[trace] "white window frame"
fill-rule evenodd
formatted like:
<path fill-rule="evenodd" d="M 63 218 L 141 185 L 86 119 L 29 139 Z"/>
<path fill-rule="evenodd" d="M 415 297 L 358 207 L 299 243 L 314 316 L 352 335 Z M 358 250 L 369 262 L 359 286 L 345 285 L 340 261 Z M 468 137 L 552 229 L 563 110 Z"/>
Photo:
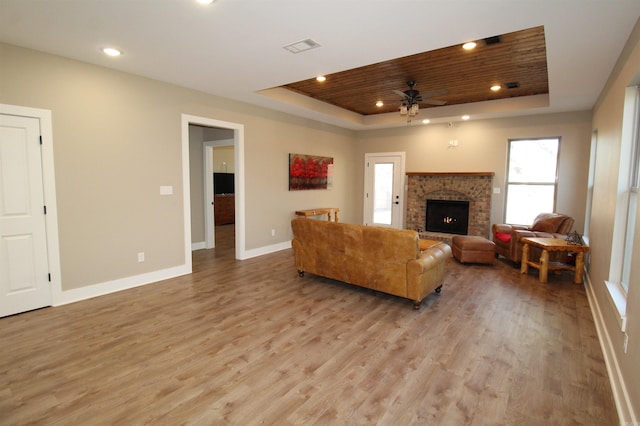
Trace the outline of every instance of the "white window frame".
<path fill-rule="evenodd" d="M 632 258 L 632 248 L 635 232 L 635 220 L 637 208 L 640 184 L 640 114 L 640 90 L 637 86 L 627 87 L 625 93 L 620 150 L 620 159 L 617 192 L 617 199 L 614 220 L 609 279 L 605 283 L 613 304 L 618 313 L 618 321 L 622 331 L 626 332 L 627 317 L 626 312 L 627 298 Z"/>
<path fill-rule="evenodd" d="M 527 185 L 540 185 L 553 186 L 554 190 L 553 201 L 553 211 L 555 211 L 557 198 L 558 186 L 558 173 L 560 150 L 561 138 L 558 136 L 552 136 L 550 137 L 526 138 L 510 139 L 508 140 L 507 161 L 505 191 L 505 198 L 503 216 L 506 224 L 509 191 L 510 179 L 509 173 L 511 158 L 511 152 L 512 142 L 532 141 L 543 140 L 549 140 L 554 139 L 558 141 L 558 145 L 556 161 L 556 170 L 553 182 L 546 183 L 534 182 L 519 182 L 516 184 Z M 526 224 L 522 223 L 514 225 L 531 225 L 531 223 Z"/>
<path fill-rule="evenodd" d="M 588 238 L 590 235 L 590 229 L 593 198 L 593 193 L 595 180 L 596 160 L 598 137 L 598 129 L 592 131 L 592 135 L 590 147 L 589 170 L 587 188 L 587 195 L 585 213 L 585 217 L 584 238 Z"/>

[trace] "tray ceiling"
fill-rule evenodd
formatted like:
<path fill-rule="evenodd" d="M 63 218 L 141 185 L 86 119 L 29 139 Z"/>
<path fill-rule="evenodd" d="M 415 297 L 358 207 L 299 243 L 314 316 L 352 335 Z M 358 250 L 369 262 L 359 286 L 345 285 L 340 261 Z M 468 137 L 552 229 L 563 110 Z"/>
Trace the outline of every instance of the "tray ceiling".
<path fill-rule="evenodd" d="M 325 81 L 320 82 L 313 78 L 281 86 L 287 89 L 362 115 L 382 114 L 397 111 L 402 100 L 394 91 L 404 91 L 408 89 L 407 82 L 416 81 L 415 89 L 422 94 L 438 91 L 447 91 L 432 98 L 445 101 L 448 106 L 516 97 L 549 94 L 544 27 L 540 26 L 528 29 L 476 40 L 476 48 L 466 51 L 461 44 L 377 63 L 327 75 Z M 421 109 L 438 107 L 426 104 L 420 104 Z M 489 88 L 495 85 L 501 86 L 500 90 L 493 91 Z M 384 106 L 376 106 L 377 101 L 382 101 Z"/>

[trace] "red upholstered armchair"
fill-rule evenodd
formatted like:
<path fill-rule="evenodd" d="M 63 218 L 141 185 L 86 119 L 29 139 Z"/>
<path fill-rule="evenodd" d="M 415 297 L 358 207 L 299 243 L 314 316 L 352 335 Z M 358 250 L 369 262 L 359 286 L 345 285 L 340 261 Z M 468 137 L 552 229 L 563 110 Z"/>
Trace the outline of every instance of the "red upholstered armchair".
<path fill-rule="evenodd" d="M 535 218 L 534 222 L 530 227 L 517 225 L 501 224 L 492 224 L 492 231 L 493 241 L 496 246 L 496 255 L 501 255 L 506 258 L 511 260 L 517 264 L 521 263 L 522 249 L 523 244 L 520 240 L 524 237 L 557 238 L 566 239 L 567 234 L 569 234 L 574 224 L 574 219 L 566 215 L 558 213 L 541 213 Z M 532 248 L 532 258 L 539 257 L 540 251 Z M 560 256 L 562 253 L 555 253 Z"/>

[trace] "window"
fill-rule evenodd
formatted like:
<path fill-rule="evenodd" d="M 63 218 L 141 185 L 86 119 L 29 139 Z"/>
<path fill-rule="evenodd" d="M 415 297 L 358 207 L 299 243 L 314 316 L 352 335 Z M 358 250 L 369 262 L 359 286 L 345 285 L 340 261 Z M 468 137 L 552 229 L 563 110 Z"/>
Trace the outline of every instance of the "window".
<path fill-rule="evenodd" d="M 626 293 L 629 291 L 630 274 L 632 254 L 638 199 L 638 193 L 640 190 L 640 134 L 640 108 L 638 108 L 639 98 L 638 88 L 635 88 L 633 98 L 634 109 L 632 119 L 632 136 L 630 173 L 628 195 L 628 205 L 626 218 L 626 222 L 624 250 L 621 285 Z"/>
<path fill-rule="evenodd" d="M 510 140 L 507 175 L 505 222 L 510 224 L 531 225 L 538 213 L 555 211 L 555 204 L 557 184 L 557 168 L 559 148 L 559 138 Z"/>
<path fill-rule="evenodd" d="M 593 200 L 593 195 L 596 166 L 596 160 L 598 136 L 598 132 L 596 128 L 592 133 L 590 148 L 589 172 L 587 186 L 587 197 L 586 201 L 585 218 L 584 237 L 587 241 L 590 234 L 591 217 Z"/>
<path fill-rule="evenodd" d="M 620 145 L 620 157 L 617 190 L 618 195 L 613 225 L 613 242 L 611 250 L 610 271 L 608 279 L 605 283 L 613 304 L 619 314 L 617 318 L 622 331 L 626 333 L 627 317 L 627 295 L 629 290 L 631 275 L 633 242 L 635 235 L 636 216 L 640 181 L 640 137 L 639 133 L 640 119 L 640 96 L 638 87 L 631 87 L 626 88 L 623 112 Z"/>

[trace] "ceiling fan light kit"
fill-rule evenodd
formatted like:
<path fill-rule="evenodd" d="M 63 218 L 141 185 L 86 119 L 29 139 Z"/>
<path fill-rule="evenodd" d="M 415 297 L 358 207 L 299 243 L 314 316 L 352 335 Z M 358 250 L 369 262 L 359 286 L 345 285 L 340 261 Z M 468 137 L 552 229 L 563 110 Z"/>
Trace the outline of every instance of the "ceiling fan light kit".
<path fill-rule="evenodd" d="M 408 81 L 407 84 L 410 88 L 403 92 L 396 90 L 393 91 L 402 97 L 402 102 L 399 108 L 401 116 L 408 116 L 409 118 L 407 122 L 410 123 L 410 117 L 416 116 L 419 112 L 419 104 L 423 103 L 435 105 L 443 105 L 447 102 L 434 99 L 431 99 L 431 96 L 435 96 L 443 94 L 447 92 L 446 89 L 437 90 L 428 93 L 423 97 L 418 90 L 414 89 L 416 82 L 414 81 Z"/>
<path fill-rule="evenodd" d="M 411 105 L 403 104 L 400 107 L 400 114 L 404 116 L 405 115 L 409 115 L 411 118 L 419 113 L 419 104 L 415 103 Z"/>

